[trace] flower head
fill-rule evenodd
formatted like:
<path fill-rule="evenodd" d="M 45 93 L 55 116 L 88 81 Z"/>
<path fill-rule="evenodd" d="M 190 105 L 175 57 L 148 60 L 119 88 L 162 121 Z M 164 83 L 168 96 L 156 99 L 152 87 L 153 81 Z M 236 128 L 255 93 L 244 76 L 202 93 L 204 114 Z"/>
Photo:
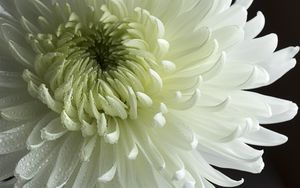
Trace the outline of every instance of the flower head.
<path fill-rule="evenodd" d="M 276 52 L 277 38 L 275 33 L 255 39 L 264 26 L 264 17 L 260 12 L 251 20 L 247 22 L 247 10 L 252 0 L 240 0 L 231 5 L 231 0 L 144 0 L 22 0 L 1 0 L 0 3 L 6 12 L 0 14 L 1 33 L 0 38 L 2 45 L 0 49 L 0 83 L 1 91 L 0 108 L 1 114 L 0 131 L 0 178 L 4 179 L 14 174 L 17 178 L 16 187 L 66 187 L 83 188 L 105 187 L 124 188 L 213 187 L 212 183 L 227 187 L 240 185 L 244 180 L 235 181 L 222 174 L 210 165 L 258 173 L 263 169 L 262 152 L 247 145 L 273 146 L 283 143 L 288 139 L 259 125 L 285 121 L 294 117 L 297 112 L 297 105 L 288 101 L 258 94 L 248 90 L 271 84 L 296 65 L 294 57 L 299 51 L 299 47 L 290 47 Z"/>

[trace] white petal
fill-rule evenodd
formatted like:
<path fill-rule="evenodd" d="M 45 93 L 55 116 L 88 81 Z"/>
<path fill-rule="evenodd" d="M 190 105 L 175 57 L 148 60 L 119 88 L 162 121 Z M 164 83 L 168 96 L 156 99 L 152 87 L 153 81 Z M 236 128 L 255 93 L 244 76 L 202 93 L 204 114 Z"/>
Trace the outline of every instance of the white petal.
<path fill-rule="evenodd" d="M 109 123 L 109 128 L 113 129 L 112 130 L 108 130 L 108 132 L 104 135 L 104 139 L 107 143 L 112 144 L 114 144 L 118 142 L 120 134 L 120 130 L 118 120 L 116 118 L 110 119 L 109 120 L 108 125 Z M 112 132 L 109 132 L 110 131 Z"/>
<path fill-rule="evenodd" d="M 113 163 L 115 164 L 110 168 L 112 169 L 110 169 L 104 174 L 99 177 L 98 180 L 99 181 L 104 183 L 112 181 L 112 180 L 114 177 L 115 176 L 117 167 L 117 163 Z"/>
<path fill-rule="evenodd" d="M 178 70 L 185 69 L 189 70 L 192 69 L 198 68 L 202 66 L 204 66 L 200 63 L 199 65 L 199 62 L 207 62 L 204 60 L 206 60 L 211 57 L 214 53 L 218 51 L 219 47 L 218 41 L 214 39 L 215 40 L 211 40 L 205 41 L 205 43 L 196 48 L 192 48 L 185 51 L 182 51 L 171 56 L 170 55 L 170 59 L 174 61 L 176 64 L 178 68 Z M 186 74 L 184 75 L 188 75 L 190 74 Z"/>
<path fill-rule="evenodd" d="M 187 97 L 190 97 L 188 98 L 184 101 L 183 100 L 179 101 L 174 101 L 172 102 L 176 104 L 171 104 L 169 105 L 175 109 L 180 110 L 186 110 L 192 108 L 194 106 L 195 106 L 201 95 L 200 90 L 198 89 L 195 90 L 197 91 L 194 91 L 193 95 Z"/>
<path fill-rule="evenodd" d="M 82 160 L 85 161 L 89 161 L 90 158 L 94 150 L 97 140 L 97 135 L 94 136 L 90 138 L 85 138 L 84 140 L 83 147 L 82 147 L 80 155 Z"/>
<path fill-rule="evenodd" d="M 166 161 L 166 169 L 164 170 L 172 180 L 179 181 L 185 178 L 186 174 L 185 165 L 181 158 L 178 156 L 176 152 L 172 150 L 168 150 L 168 151 L 163 152 L 163 155 Z M 163 148 L 162 146 L 161 148 Z"/>
<path fill-rule="evenodd" d="M 109 96 L 106 97 L 108 103 L 111 107 L 114 112 L 115 112 L 115 116 L 117 116 L 121 118 L 122 119 L 126 119 L 127 117 L 127 112 L 124 107 L 124 104 L 118 100 L 116 100 L 116 99 Z"/>
<path fill-rule="evenodd" d="M 64 128 L 61 122 L 61 119 L 59 117 L 50 121 L 41 131 L 41 137 L 43 140 L 47 140 L 47 141 L 51 140 L 55 140 L 61 137 L 65 134 L 67 133 L 67 129 Z"/>
<path fill-rule="evenodd" d="M 241 92 L 236 92 L 231 95 L 232 99 L 232 105 L 236 106 L 238 108 L 242 111 L 247 111 L 247 112 L 256 116 L 263 117 L 271 117 L 272 115 L 271 107 L 267 104 L 259 99 L 260 98 L 255 97 L 255 92 L 253 95 L 251 92 L 239 91 Z"/>
<path fill-rule="evenodd" d="M 12 14 L 13 15 L 17 15 L 16 13 L 16 9 L 14 5 L 13 1 L 1 1 L 0 3 L 4 10 Z"/>
<path fill-rule="evenodd" d="M 78 165 L 76 165 L 76 167 L 74 171 L 72 172 L 71 176 L 68 180 L 67 183 L 62 187 L 67 188 L 74 188 L 73 185 L 75 182 L 81 166 L 81 163 L 78 163 Z"/>
<path fill-rule="evenodd" d="M 183 54 L 188 52 L 192 50 L 191 49 L 199 48 L 200 47 L 208 41 L 211 35 L 211 32 L 209 28 L 207 27 L 202 27 L 197 30 L 193 32 L 192 31 L 189 35 L 185 35 L 176 39 L 170 41 L 170 50 L 168 54 L 167 53 L 167 58 L 171 58 L 174 55 L 181 53 Z"/>
<path fill-rule="evenodd" d="M 30 101 L 32 102 L 28 102 L 18 105 L 9 107 L 1 110 L 1 116 L 5 119 L 14 121 L 18 121 L 34 119 L 43 113 L 45 110 L 44 106 L 38 101 Z"/>
<path fill-rule="evenodd" d="M 227 63 L 224 67 L 220 74 L 208 81 L 214 86 L 216 86 L 220 88 L 228 88 L 235 89 L 233 88 L 247 89 L 251 89 L 256 88 L 267 85 L 270 81 L 270 77 L 268 73 L 263 67 L 258 65 L 244 64 L 231 64 Z"/>
<path fill-rule="evenodd" d="M 247 143 L 254 145 L 265 146 L 275 146 L 280 145 L 286 142 L 287 142 L 288 138 L 287 137 L 283 135 L 267 129 L 262 127 L 256 132 L 254 132 L 249 134 L 245 136 L 243 140 Z"/>
<path fill-rule="evenodd" d="M 165 161 L 162 155 L 155 144 L 153 142 L 151 138 L 147 135 L 147 137 L 146 138 L 142 137 L 138 134 L 140 133 L 136 133 L 137 140 L 137 144 L 141 147 L 139 147 L 141 152 L 145 156 L 148 161 L 155 169 L 160 170 L 165 168 Z"/>
<path fill-rule="evenodd" d="M 53 167 L 55 164 L 55 158 L 57 155 L 57 152 L 56 155 L 53 155 L 54 157 L 49 159 L 47 166 L 46 166 L 38 173 L 37 174 L 34 178 L 27 182 L 24 186 L 24 188 L 36 188 L 47 187 L 47 182 L 52 171 Z"/>
<path fill-rule="evenodd" d="M 41 147 L 34 150 L 33 150 L 26 155 L 19 161 L 15 171 L 15 175 L 20 178 L 24 180 L 29 180 L 33 178 L 51 162 L 48 162 L 54 160 L 57 155 L 59 147 L 60 142 L 48 142 Z"/>
<path fill-rule="evenodd" d="M 14 171 L 17 163 L 20 159 L 21 158 L 26 154 L 26 151 L 24 150 L 22 151 L 20 151 L 7 154 L 3 155 L 0 155 L 0 170 L 1 168 L 0 175 L 0 181 L 1 181 L 10 177 L 14 175 Z M 0 183 L 2 185 L 3 182 Z"/>
<path fill-rule="evenodd" d="M 260 63 L 262 67 L 263 66 L 266 69 L 270 76 L 270 80 L 267 84 L 271 84 L 280 78 L 286 73 L 290 70 L 295 67 L 296 63 L 296 60 L 292 58 L 299 52 L 299 47 L 289 47 L 284 49 L 283 49 L 274 53 L 273 56 L 266 60 Z"/>
<path fill-rule="evenodd" d="M 241 170 L 253 173 L 260 173 L 264 167 L 264 164 L 262 160 L 261 156 L 263 153 L 262 152 L 258 154 L 255 158 L 251 157 L 252 158 L 245 158 L 245 159 L 241 157 L 236 153 L 228 151 L 229 152 L 223 152 L 222 150 L 214 149 L 210 146 L 206 146 L 205 143 L 200 143 L 201 146 L 198 147 L 198 150 L 208 163 L 222 168 L 227 168 Z"/>
<path fill-rule="evenodd" d="M 1 70 L 11 72 L 16 72 L 20 71 L 20 67 L 17 64 L 13 58 L 14 57 L 10 57 L 0 56 L 0 66 Z"/>
<path fill-rule="evenodd" d="M 18 127 L 11 129 L 7 131 L 3 132 L 0 133 L 0 154 L 5 154 L 20 150 L 26 148 L 26 140 L 31 131 L 34 124 L 33 122 L 29 122 Z"/>
<path fill-rule="evenodd" d="M 137 101 L 136 96 L 132 88 L 130 87 L 128 87 L 129 101 L 129 115 L 131 119 L 136 119 L 137 117 Z"/>
<path fill-rule="evenodd" d="M 161 63 L 164 71 L 167 73 L 171 73 L 175 71 L 176 70 L 176 66 L 173 62 L 165 60 L 164 59 Z"/>
<path fill-rule="evenodd" d="M 26 49 L 15 42 L 11 40 L 9 42 L 10 49 L 16 59 L 17 60 L 24 66 L 30 68 L 32 68 L 34 62 L 34 58 L 35 56 L 31 50 Z"/>
<path fill-rule="evenodd" d="M 154 122 L 154 126 L 162 127 L 166 124 L 166 120 L 162 113 L 157 113 L 153 118 Z"/>
<path fill-rule="evenodd" d="M 158 133 L 161 136 L 158 136 L 165 139 L 163 140 L 168 143 L 172 143 L 173 146 L 179 147 L 186 150 L 190 150 L 193 149 L 193 144 L 195 140 L 195 135 L 192 129 L 182 121 L 176 117 L 174 116 L 168 115 L 167 118 L 167 122 L 166 126 L 161 129 Z"/>
<path fill-rule="evenodd" d="M 192 31 L 196 28 L 197 24 L 201 23 L 201 22 L 209 12 L 211 9 L 213 5 L 213 1 L 209 0 L 201 0 L 203 1 L 198 1 L 193 7 L 191 11 L 188 11 L 180 15 L 175 19 L 173 19 L 168 23 L 167 23 L 165 27 L 166 29 L 166 37 L 167 35 L 169 40 L 170 39 L 175 38 L 183 36 Z M 187 24 L 186 20 L 191 20 Z M 199 27 L 203 26 L 204 25 L 200 25 Z"/>
<path fill-rule="evenodd" d="M 16 183 L 16 179 L 14 178 L 7 181 L 3 182 L 1 182 L 1 188 L 10 188 L 14 187 L 14 186 Z"/>
<path fill-rule="evenodd" d="M 24 93 L 20 94 L 17 94 L 8 96 L 1 98 L 0 99 L 0 109 L 2 109 L 8 107 L 13 106 L 24 103 L 30 100 L 31 98 Z"/>
<path fill-rule="evenodd" d="M 200 77 L 196 76 L 192 76 L 178 77 L 174 75 L 175 76 L 169 77 L 171 78 L 166 78 L 164 81 L 165 85 L 164 89 L 174 91 L 181 91 L 188 90 L 193 89 L 191 90 L 196 90 L 197 87 L 201 81 L 202 81 Z"/>
<path fill-rule="evenodd" d="M 117 173 L 118 179 L 122 187 L 127 187 L 138 188 L 136 179 L 135 178 L 136 173 L 135 166 L 135 162 L 133 163 L 130 162 L 126 156 L 124 156 L 122 152 L 124 151 L 122 147 L 123 147 L 126 143 L 117 148 L 117 162 L 118 164 L 117 169 Z"/>
<path fill-rule="evenodd" d="M 38 98 L 52 110 L 55 112 L 60 113 L 62 111 L 63 105 L 62 103 L 54 99 L 49 92 L 47 87 L 43 84 L 39 86 L 39 94 Z"/>
<path fill-rule="evenodd" d="M 96 182 L 97 176 L 99 166 L 97 165 L 99 162 L 99 149 L 95 149 L 91 155 L 91 157 L 89 161 L 86 161 L 82 163 L 78 173 L 72 186 L 74 188 L 93 187 Z M 99 143 L 98 141 L 97 144 Z"/>
<path fill-rule="evenodd" d="M 61 147 L 53 170 L 52 171 L 48 181 L 47 184 L 48 187 L 62 187 L 68 180 L 75 169 L 79 161 L 79 155 L 74 155 L 74 153 L 79 153 L 82 144 L 82 140 L 80 135 L 77 133 L 70 133 L 68 138 L 65 141 Z"/>
<path fill-rule="evenodd" d="M 208 70 L 202 73 L 202 77 L 204 81 L 207 80 L 209 80 L 217 76 L 219 75 L 217 74 L 220 74 L 224 67 L 226 62 L 226 54 L 224 51 L 216 63 Z"/>
<path fill-rule="evenodd" d="M 238 0 L 234 3 L 242 6 L 243 6 L 247 9 L 250 7 L 253 2 L 253 0 Z"/>
<path fill-rule="evenodd" d="M 80 128 L 80 122 L 77 122 L 77 120 L 73 120 L 65 111 L 64 109 L 61 113 L 61 120 L 62 124 L 66 127 L 65 128 L 71 131 L 75 131 L 80 130 L 81 126 Z"/>
<path fill-rule="evenodd" d="M 39 32 L 38 28 L 36 26 L 23 16 L 21 18 L 21 23 L 24 29 L 25 29 L 30 33 L 31 33 L 35 34 Z"/>
<path fill-rule="evenodd" d="M 22 80 L 21 73 L 17 72 L 14 72 L 0 71 L 0 87 L 11 88 L 25 88 L 25 82 Z"/>
<path fill-rule="evenodd" d="M 270 34 L 265 36 L 251 40 L 244 41 L 242 44 L 238 45 L 235 49 L 228 52 L 228 58 L 229 62 L 231 60 L 237 62 L 242 62 L 249 63 L 258 62 L 267 58 L 271 57 L 276 48 L 278 43 L 278 39 L 276 34 Z"/>
<path fill-rule="evenodd" d="M 246 23 L 244 30 L 245 30 L 245 39 L 252 39 L 258 36 L 258 35 L 262 30 L 265 24 L 265 20 L 264 16 L 261 12 L 257 12 L 257 13 L 256 17 L 255 17 Z"/>
<path fill-rule="evenodd" d="M 246 23 L 247 17 L 247 11 L 244 7 L 237 5 L 233 5 L 228 9 L 221 13 L 215 16 L 213 16 L 209 19 L 207 21 L 207 25 L 214 30 L 225 26 L 235 25 L 243 28 Z"/>
<path fill-rule="evenodd" d="M 191 155 L 182 156 L 182 157 L 185 161 L 189 161 L 187 164 L 187 169 L 190 169 L 198 173 L 198 175 L 200 175 L 204 177 L 208 180 L 213 182 L 218 185 L 228 187 L 237 186 L 243 183 L 243 179 L 238 181 L 233 180 L 226 176 L 220 172 L 211 167 L 203 158 L 199 153 L 195 152 L 193 152 L 193 155 L 189 154 Z"/>
<path fill-rule="evenodd" d="M 157 171 L 153 169 L 153 167 L 151 164 L 147 163 L 147 156 L 139 155 L 142 157 L 138 157 L 133 168 L 134 169 L 137 171 L 135 173 L 139 175 L 141 178 L 136 179 L 137 188 L 143 187 L 147 188 L 160 187 L 160 182 L 159 182 L 155 179 L 154 175 Z"/>
<path fill-rule="evenodd" d="M 257 114 L 259 122 L 263 124 L 265 124 L 278 123 L 290 120 L 297 114 L 298 108 L 296 104 L 290 101 L 273 97 L 261 95 L 256 93 L 248 92 L 246 94 L 245 92 L 245 97 L 248 97 L 248 100 L 252 101 L 252 103 L 257 105 L 257 107 L 266 109 L 269 108 L 269 116 L 262 116 L 259 114 Z M 252 105 L 247 105 L 250 106 Z"/>
<path fill-rule="evenodd" d="M 152 99 L 147 94 L 140 92 L 136 92 L 136 94 L 138 101 L 141 105 L 143 107 L 150 107 L 153 103 Z"/>
<path fill-rule="evenodd" d="M 152 85 L 153 88 L 152 89 L 151 88 L 152 92 L 157 93 L 155 92 L 160 92 L 163 86 L 163 82 L 160 76 L 155 70 L 151 69 L 150 68 L 149 73 L 151 77 Z"/>
<path fill-rule="evenodd" d="M 223 27 L 214 31 L 212 34 L 212 38 L 216 39 L 218 42 L 220 49 L 218 50 L 223 51 L 224 51 L 228 50 L 235 45 L 241 43 L 244 39 L 244 35 L 245 35 L 244 31 L 241 27 L 237 26 L 233 25 L 235 26 L 230 25 L 230 26 Z"/>
<path fill-rule="evenodd" d="M 0 132 L 4 132 L 11 129 L 15 128 L 19 126 L 19 123 L 14 122 L 6 120 L 2 118 L 0 118 Z"/>
<path fill-rule="evenodd" d="M 137 157 L 139 153 L 139 151 L 138 147 L 136 143 L 136 138 L 133 131 L 127 126 L 130 126 L 130 124 L 126 122 L 123 122 L 125 123 L 120 125 L 120 130 L 122 133 L 120 136 L 120 141 L 118 145 L 120 147 L 121 151 L 124 150 L 124 155 L 130 160 L 135 160 Z"/>
<path fill-rule="evenodd" d="M 258 150 L 254 149 L 243 142 L 244 141 L 238 140 L 234 140 L 228 143 L 218 143 L 207 141 L 209 140 L 199 138 L 199 145 L 197 149 L 198 149 L 200 153 L 203 152 L 207 153 L 206 152 L 219 156 L 219 155 L 226 156 L 224 157 L 233 161 L 243 161 L 249 163 L 255 162 L 261 158 L 264 152 L 262 150 Z M 252 166 L 252 170 L 251 168 L 250 171 L 260 172 L 262 170 L 263 164 L 264 163 L 260 163 L 260 165 Z M 238 163 L 235 164 L 238 165 Z"/>
<path fill-rule="evenodd" d="M 232 0 L 225 0 L 221 1 L 218 1 L 214 2 L 214 5 L 213 10 L 210 15 L 218 14 L 223 12 L 230 8 L 230 7 L 232 4 Z"/>
<path fill-rule="evenodd" d="M 115 159 L 114 154 L 115 156 L 112 145 L 108 144 L 102 139 L 101 141 L 100 139 L 100 150 L 99 161 L 98 163 L 99 167 L 98 180 L 102 181 L 107 182 L 109 178 L 110 177 L 112 176 L 112 172 L 114 169 L 114 167 L 112 166 L 116 165 Z M 112 170 L 111 171 L 111 172 L 108 171 Z M 101 176 L 102 178 L 102 179 L 100 178 Z M 108 175 L 105 175 L 106 174 Z M 106 176 L 103 176 L 104 175 Z"/>
<path fill-rule="evenodd" d="M 45 1 L 41 0 L 43 1 L 33 0 L 35 1 L 31 1 L 31 2 L 34 6 L 38 13 L 39 11 L 40 15 L 46 18 L 50 19 L 54 17 L 53 12 L 54 11 L 49 8 L 51 8 L 51 4 L 49 2 Z"/>
<path fill-rule="evenodd" d="M 23 32 L 22 29 L 15 27 L 12 25 L 7 23 L 3 23 L 2 25 L 1 23 L 1 30 L 4 37 L 6 41 L 14 40 L 19 42 L 25 45 L 27 45 L 27 42 L 26 44 L 25 38 L 22 32 Z"/>
<path fill-rule="evenodd" d="M 49 113 L 43 117 L 35 126 L 28 137 L 26 142 L 28 149 L 34 149 L 40 147 L 45 141 L 42 139 L 41 134 L 41 130 L 52 120 L 57 117 L 57 115 L 53 113 Z"/>

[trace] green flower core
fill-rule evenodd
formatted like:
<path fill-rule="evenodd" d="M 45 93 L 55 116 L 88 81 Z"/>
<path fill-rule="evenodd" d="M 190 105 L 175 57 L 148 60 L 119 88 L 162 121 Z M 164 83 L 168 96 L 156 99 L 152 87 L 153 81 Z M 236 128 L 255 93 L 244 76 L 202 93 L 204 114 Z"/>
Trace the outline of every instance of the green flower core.
<path fill-rule="evenodd" d="M 109 8 L 104 5 L 101 9 L 104 13 L 100 15 L 95 13 L 87 20 L 81 19 L 74 12 L 70 12 L 68 20 L 63 24 L 59 24 L 55 32 L 43 34 L 29 34 L 29 40 L 38 55 L 35 61 L 34 70 L 24 70 L 23 78 L 28 82 L 28 88 L 31 95 L 39 99 L 51 109 L 61 115 L 62 124 L 69 130 L 82 130 L 83 135 L 92 135 L 96 132 L 104 136 L 112 124 L 116 128 L 121 120 L 138 118 L 138 114 L 147 111 L 148 116 L 152 114 L 160 123 L 164 123 L 163 117 L 160 112 L 162 105 L 159 98 L 163 82 L 160 76 L 164 71 L 162 67 L 162 58 L 168 50 L 168 42 L 162 38 L 164 34 L 164 27 L 158 19 L 143 9 L 136 8 L 133 15 L 122 16 L 113 14 Z"/>

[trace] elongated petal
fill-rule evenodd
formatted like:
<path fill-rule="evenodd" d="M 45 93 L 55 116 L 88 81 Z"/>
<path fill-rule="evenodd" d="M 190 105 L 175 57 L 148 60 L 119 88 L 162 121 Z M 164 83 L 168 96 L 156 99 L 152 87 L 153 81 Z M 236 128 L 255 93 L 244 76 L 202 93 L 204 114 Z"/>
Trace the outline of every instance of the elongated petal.
<path fill-rule="evenodd" d="M 30 152 L 24 157 L 20 160 L 16 168 L 15 173 L 17 176 L 25 180 L 29 180 L 33 178 L 49 164 L 56 156 L 58 152 L 58 147 L 55 142 L 51 142 L 44 144 L 43 147 L 38 148 Z M 36 160 L 31 160 L 34 159 Z"/>
<path fill-rule="evenodd" d="M 74 155 L 74 153 L 78 153 L 82 143 L 82 139 L 74 139 L 79 135 L 76 133 L 71 133 L 65 141 L 61 147 L 57 158 L 56 163 L 52 171 L 47 184 L 48 187 L 58 187 L 63 186 L 67 182 L 79 161 L 79 157 L 78 155 Z"/>
<path fill-rule="evenodd" d="M 17 121 L 26 120 L 30 120 L 36 118 L 37 116 L 42 114 L 45 110 L 44 106 L 43 106 L 37 101 L 32 101 L 28 102 L 14 106 L 9 107 L 1 110 L 1 116 L 6 119 L 8 120 Z"/>
<path fill-rule="evenodd" d="M 16 165 L 16 164 L 26 152 L 24 151 L 16 151 L 18 152 L 13 152 L 8 154 L 2 155 L 0 157 L 1 162 L 0 163 L 0 170 L 1 168 L 0 175 L 0 181 L 4 180 L 12 176 L 13 176 Z"/>
<path fill-rule="evenodd" d="M 31 130 L 34 125 L 34 122 L 30 122 L 17 127 L 0 133 L 0 141 L 1 139 L 0 146 L 0 154 L 7 154 L 12 152 L 21 150 L 26 148 L 26 139 L 30 133 Z"/>

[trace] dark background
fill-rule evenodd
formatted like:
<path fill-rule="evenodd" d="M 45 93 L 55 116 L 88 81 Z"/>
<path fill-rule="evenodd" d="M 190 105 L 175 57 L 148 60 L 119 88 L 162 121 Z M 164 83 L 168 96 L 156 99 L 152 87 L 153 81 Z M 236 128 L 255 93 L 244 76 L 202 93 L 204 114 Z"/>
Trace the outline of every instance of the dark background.
<path fill-rule="evenodd" d="M 266 166 L 263 172 L 258 175 L 256 175 L 240 172 L 225 171 L 232 177 L 238 179 L 241 177 L 245 177 L 245 183 L 240 187 L 245 188 L 300 188 L 300 124 L 300 113 L 292 121 L 266 126 L 271 129 L 286 135 L 289 137 L 289 141 L 284 145 L 271 148 L 263 148 L 265 152 L 264 159 Z M 266 24 L 261 36 L 270 33 L 276 33 L 279 37 L 279 43 L 278 50 L 290 46 L 296 46 L 300 45 L 300 0 L 254 0 L 254 2 L 249 10 L 249 19 L 255 16 L 258 11 L 262 11 L 266 19 Z M 300 93 L 299 89 L 300 85 L 300 65 L 298 65 L 278 81 L 271 85 L 257 90 L 258 92 L 269 95 L 291 100 L 298 104 L 300 107 Z M 300 64 L 300 56 L 299 54 L 296 57 Z"/>

